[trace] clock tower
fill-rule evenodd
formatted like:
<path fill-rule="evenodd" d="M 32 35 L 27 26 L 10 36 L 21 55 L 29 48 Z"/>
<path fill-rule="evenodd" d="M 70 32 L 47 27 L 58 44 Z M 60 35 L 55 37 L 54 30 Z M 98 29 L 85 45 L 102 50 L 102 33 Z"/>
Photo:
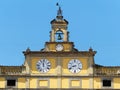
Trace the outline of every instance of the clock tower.
<path fill-rule="evenodd" d="M 61 52 L 59 51 L 63 52 L 67 52 L 75 50 L 74 47 L 74 46 L 73 42 L 69 42 L 69 32 L 67 31 L 68 25 L 68 21 L 67 20 L 63 18 L 62 13 L 61 7 L 59 5 L 59 9 L 58 9 L 56 18 L 51 21 L 51 26 L 52 30 L 50 32 L 50 41 L 48 42 L 46 42 L 44 51 Z"/>
<path fill-rule="evenodd" d="M 53 19 L 51 22 L 52 27 L 52 31 L 50 33 L 51 37 L 50 35 L 50 42 L 68 42 L 69 40 L 68 36 L 69 32 L 67 30 L 68 21 L 64 19 L 63 19 L 61 7 L 59 7 L 59 9 L 57 13 L 56 19 Z"/>
<path fill-rule="evenodd" d="M 87 51 L 80 51 L 74 48 L 74 43 L 69 41 L 68 22 L 64 17 L 63 17 L 61 8 L 58 4 L 58 9 L 56 18 L 51 21 L 51 25 L 50 38 L 49 42 L 47 42 L 45 43 L 45 47 L 39 51 L 32 51 L 29 49 L 27 49 L 24 53 L 26 59 L 24 64 L 26 67 L 26 71 L 29 76 L 30 74 L 30 78 L 28 78 L 28 83 L 27 81 L 28 87 L 29 88 L 48 88 L 52 89 L 59 88 L 57 89 L 82 88 L 93 88 L 93 72 L 94 60 L 94 56 L 96 53 L 96 51 L 93 51 L 91 48 Z"/>

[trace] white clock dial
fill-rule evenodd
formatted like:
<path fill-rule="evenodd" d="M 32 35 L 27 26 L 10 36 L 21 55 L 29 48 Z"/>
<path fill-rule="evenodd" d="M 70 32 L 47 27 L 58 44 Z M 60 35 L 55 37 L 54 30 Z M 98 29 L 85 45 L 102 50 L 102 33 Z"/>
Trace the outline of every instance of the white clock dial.
<path fill-rule="evenodd" d="M 75 59 L 71 59 L 73 60 L 69 61 L 68 66 L 69 71 L 73 73 L 77 73 L 81 71 L 80 70 L 82 69 L 82 62 L 81 64 L 80 60 Z"/>
<path fill-rule="evenodd" d="M 46 59 L 42 59 L 38 61 L 36 65 L 37 68 L 40 72 L 45 73 L 49 71 L 51 67 L 51 66 L 50 62 Z"/>
<path fill-rule="evenodd" d="M 63 46 L 60 44 L 59 43 L 56 47 L 57 52 L 58 51 L 62 51 L 63 50 Z"/>

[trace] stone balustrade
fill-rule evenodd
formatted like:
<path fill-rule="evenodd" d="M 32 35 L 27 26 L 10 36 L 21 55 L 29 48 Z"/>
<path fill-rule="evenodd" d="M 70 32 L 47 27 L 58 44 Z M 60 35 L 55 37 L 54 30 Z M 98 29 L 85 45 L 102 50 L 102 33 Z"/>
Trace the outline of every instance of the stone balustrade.
<path fill-rule="evenodd" d="M 3 66 L 5 67 L 1 66 L 0 67 L 0 73 L 1 75 L 5 74 L 9 75 L 20 74 L 24 74 L 25 72 L 25 66 Z"/>
<path fill-rule="evenodd" d="M 94 70 L 94 74 L 97 75 L 105 75 L 109 76 L 114 75 L 120 75 L 120 67 L 106 67 L 102 66 L 104 67 L 96 67 Z"/>

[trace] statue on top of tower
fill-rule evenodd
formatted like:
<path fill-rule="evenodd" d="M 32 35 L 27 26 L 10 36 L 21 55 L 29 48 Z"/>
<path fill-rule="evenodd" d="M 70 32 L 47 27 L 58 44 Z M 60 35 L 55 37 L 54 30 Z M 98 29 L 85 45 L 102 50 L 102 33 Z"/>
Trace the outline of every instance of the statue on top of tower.
<path fill-rule="evenodd" d="M 58 2 L 57 4 L 55 5 L 59 7 L 57 14 L 57 16 L 62 16 L 62 11 L 60 6 Z"/>

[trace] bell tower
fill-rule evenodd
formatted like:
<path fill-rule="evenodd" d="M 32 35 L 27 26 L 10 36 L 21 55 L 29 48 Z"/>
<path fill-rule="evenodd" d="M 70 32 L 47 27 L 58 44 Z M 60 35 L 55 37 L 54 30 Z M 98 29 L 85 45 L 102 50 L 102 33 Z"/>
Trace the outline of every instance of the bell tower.
<path fill-rule="evenodd" d="M 68 37 L 69 32 L 67 31 L 68 21 L 64 19 L 63 20 L 62 12 L 61 8 L 57 2 L 57 5 L 59 9 L 58 8 L 56 19 L 53 19 L 51 22 L 52 31 L 50 31 L 50 42 L 68 42 L 69 40 L 69 35 Z"/>
<path fill-rule="evenodd" d="M 56 18 L 51 21 L 51 27 L 50 36 L 50 40 L 48 43 L 47 41 L 45 45 L 45 49 L 43 49 L 43 51 L 52 52 L 63 52 L 76 51 L 76 49 L 74 49 L 74 45 L 72 41 L 71 43 L 69 40 L 69 32 L 67 31 L 68 27 L 68 21 L 67 20 L 63 18 L 62 11 L 60 6 L 57 2 L 58 9 Z"/>

